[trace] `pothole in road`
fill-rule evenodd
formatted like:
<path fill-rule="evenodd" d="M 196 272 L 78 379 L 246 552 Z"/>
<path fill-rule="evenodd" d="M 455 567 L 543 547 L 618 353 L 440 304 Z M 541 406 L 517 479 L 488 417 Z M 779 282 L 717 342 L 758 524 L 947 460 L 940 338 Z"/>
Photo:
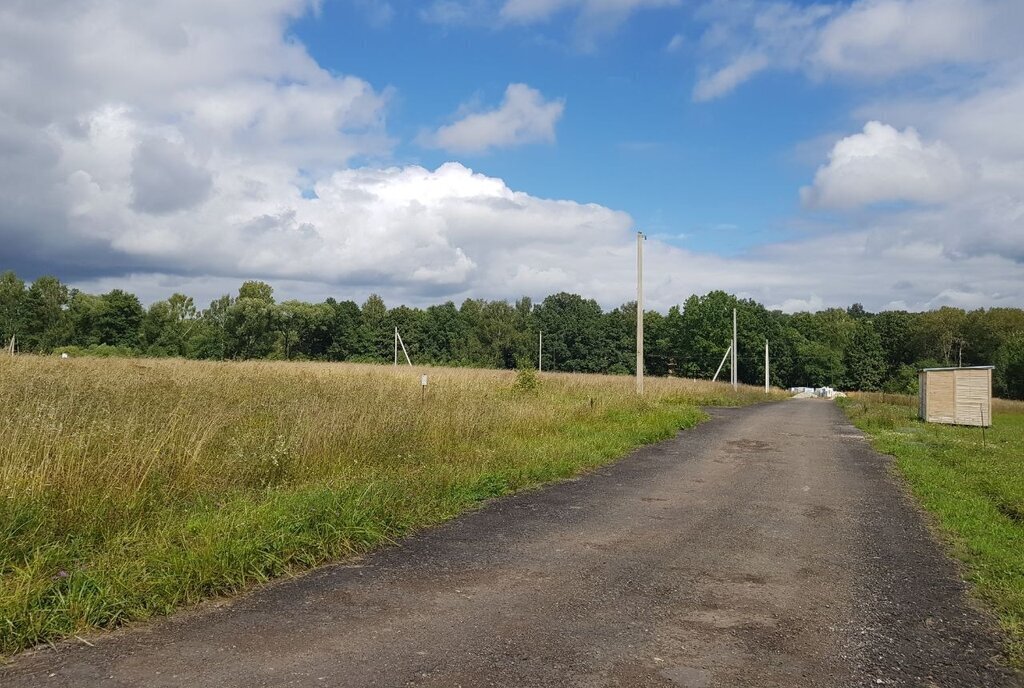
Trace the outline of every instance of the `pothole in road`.
<path fill-rule="evenodd" d="M 804 509 L 803 512 L 804 516 L 814 519 L 825 518 L 833 515 L 836 511 L 831 507 L 820 505 L 813 505 Z"/>
<path fill-rule="evenodd" d="M 742 439 L 726 442 L 727 446 L 741 452 L 749 452 L 770 451 L 775 448 L 769 443 L 763 441 L 750 439 Z"/>
<path fill-rule="evenodd" d="M 661 670 L 661 675 L 673 683 L 673 685 L 684 686 L 688 688 L 703 688 L 710 686 L 711 676 L 709 672 L 705 670 L 693 667 L 685 666 L 675 666 L 666 668 Z"/>

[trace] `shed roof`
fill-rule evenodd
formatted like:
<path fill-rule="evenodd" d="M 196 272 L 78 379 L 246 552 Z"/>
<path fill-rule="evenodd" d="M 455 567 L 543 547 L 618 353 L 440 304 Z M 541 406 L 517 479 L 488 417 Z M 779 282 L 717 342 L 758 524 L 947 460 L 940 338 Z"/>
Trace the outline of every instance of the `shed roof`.
<path fill-rule="evenodd" d="M 996 368 L 992 364 L 987 366 L 974 366 L 952 367 L 926 368 L 920 369 L 919 372 L 933 372 L 940 371 L 963 370 L 992 370 Z"/>

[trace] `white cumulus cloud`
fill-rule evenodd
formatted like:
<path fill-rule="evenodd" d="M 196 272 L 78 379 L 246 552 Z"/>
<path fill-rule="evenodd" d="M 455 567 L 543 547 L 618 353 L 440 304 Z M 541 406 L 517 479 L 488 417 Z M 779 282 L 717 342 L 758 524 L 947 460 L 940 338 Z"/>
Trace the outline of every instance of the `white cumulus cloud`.
<path fill-rule="evenodd" d="M 701 42 L 704 59 L 694 91 L 694 100 L 707 100 L 725 95 L 756 74 L 769 69 L 801 71 L 813 77 L 836 76 L 864 79 L 885 78 L 916 71 L 938 70 L 947 66 L 981 66 L 1019 58 L 1019 36 L 1024 27 L 1024 5 L 1017 0 L 856 0 L 849 4 L 800 4 L 793 2 L 708 2 L 698 14 L 709 23 Z"/>
<path fill-rule="evenodd" d="M 801 190 L 802 199 L 807 206 L 827 208 L 849 208 L 887 201 L 907 201 L 921 203 L 936 203 L 949 200 L 964 188 L 965 175 L 955 153 L 942 142 L 924 143 L 916 130 L 910 127 L 902 131 L 877 121 L 866 123 L 862 132 L 839 140 L 830 152 L 828 164 L 817 169 L 812 186 Z"/>
<path fill-rule="evenodd" d="M 481 153 L 496 148 L 502 148 L 534 143 L 554 143 L 556 136 L 555 128 L 565 109 L 565 100 L 546 100 L 539 91 L 521 83 L 514 83 L 507 86 L 502 103 L 494 110 L 470 113 L 451 123 L 419 138 L 423 145 L 458 153 Z"/>
<path fill-rule="evenodd" d="M 1019 23 L 1024 16 L 1018 3 L 1008 3 L 1001 0 L 862 0 L 835 16 L 822 27 L 814 53 L 808 57 L 815 66 L 831 71 L 867 75 L 887 75 L 934 65 L 984 62 L 992 58 L 1004 56 L 1015 47 L 1016 42 L 1007 26 Z"/>

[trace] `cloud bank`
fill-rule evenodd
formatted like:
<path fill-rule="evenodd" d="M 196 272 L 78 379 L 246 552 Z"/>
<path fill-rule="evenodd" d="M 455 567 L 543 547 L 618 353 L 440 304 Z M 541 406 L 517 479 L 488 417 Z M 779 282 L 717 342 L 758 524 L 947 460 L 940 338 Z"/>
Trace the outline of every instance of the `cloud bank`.
<path fill-rule="evenodd" d="M 306 0 L 251 0 L 214 3 L 186 0 L 147 3 L 101 0 L 86 4 L 68 1 L 0 5 L 0 268 L 15 268 L 27 276 L 53 272 L 90 291 L 127 287 L 151 301 L 177 289 L 208 300 L 251 278 L 271 280 L 282 296 L 360 298 L 375 290 L 393 303 L 422 304 L 467 297 L 508 298 L 573 290 L 611 306 L 631 299 L 634 293 L 633 218 L 601 205 L 542 198 L 511 188 L 505 181 L 452 161 L 432 169 L 393 161 L 394 142 L 387 129 L 390 89 L 325 69 L 287 32 L 291 22 L 316 8 Z M 652 307 L 664 309 L 691 294 L 722 288 L 786 309 L 859 300 L 872 308 L 1024 303 L 1024 203 L 1024 138 L 1014 116 L 1024 102 L 1024 81 L 1007 76 L 942 104 L 910 99 L 865 107 L 855 131 L 837 141 L 804 195 L 809 207 L 865 213 L 863 221 L 728 257 L 688 251 L 655 238 L 647 242 L 647 295 Z M 429 135 L 429 143 L 454 151 L 476 152 L 553 139 L 565 105 L 523 84 L 512 84 L 497 108 L 467 113 Z M 512 4 L 522 21 L 539 21 L 561 9 L 616 14 L 662 3 L 624 2 Z M 770 20 L 782 33 L 756 45 L 771 66 L 782 46 L 808 18 L 779 10 Z M 710 81 L 708 96 L 723 95 L 761 68 L 756 62 Z M 960 55 L 955 50 L 918 48 L 913 55 Z M 874 203 L 907 203 L 896 211 L 877 212 Z M 811 24 L 837 20 L 822 10 Z M 847 49 L 826 59 L 843 65 Z"/>

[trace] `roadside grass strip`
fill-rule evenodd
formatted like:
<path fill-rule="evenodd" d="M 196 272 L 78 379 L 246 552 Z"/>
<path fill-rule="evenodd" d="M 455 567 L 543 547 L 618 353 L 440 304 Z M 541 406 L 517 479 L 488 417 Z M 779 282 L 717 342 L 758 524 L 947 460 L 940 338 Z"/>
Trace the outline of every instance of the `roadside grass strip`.
<path fill-rule="evenodd" d="M 1024 402 L 997 402 L 993 415 L 993 426 L 982 432 L 982 428 L 927 424 L 917 419 L 915 398 L 860 394 L 840 402 L 855 425 L 870 436 L 876 449 L 895 457 L 895 465 L 921 504 L 935 517 L 939 532 L 954 556 L 965 565 L 962 570 L 976 595 L 996 614 L 1008 638 L 1007 656 L 1014 666 L 1024 669 Z"/>
<path fill-rule="evenodd" d="M 700 406 L 746 404 L 766 399 L 762 389 L 679 379 L 650 379 L 645 398 L 636 397 L 631 377 L 542 373 L 527 386 L 513 371 L 280 362 L 223 363 L 133 359 L 60 359 L 25 356 L 0 359 L 0 656 L 86 631 L 167 613 L 210 597 L 235 593 L 272 578 L 364 552 L 451 517 L 487 499 L 570 476 L 615 459 L 641 445 L 665 439 L 705 418 Z M 431 381 L 425 393 L 419 383 L 424 371 Z"/>

